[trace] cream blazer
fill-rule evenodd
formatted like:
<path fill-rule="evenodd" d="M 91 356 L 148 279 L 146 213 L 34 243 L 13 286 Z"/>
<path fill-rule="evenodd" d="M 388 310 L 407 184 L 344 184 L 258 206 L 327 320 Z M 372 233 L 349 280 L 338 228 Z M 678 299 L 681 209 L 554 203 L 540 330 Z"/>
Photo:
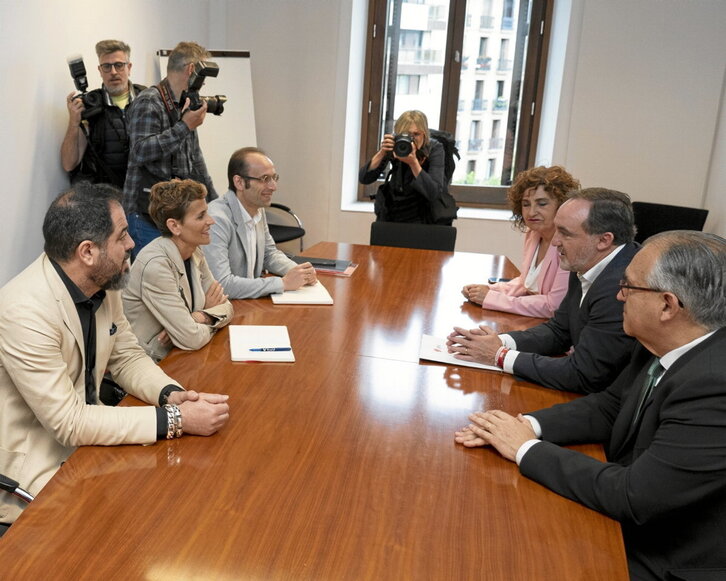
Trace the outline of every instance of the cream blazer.
<path fill-rule="evenodd" d="M 16 480 L 33 494 L 37 494 L 78 445 L 150 444 L 156 441 L 156 411 L 154 407 L 111 407 L 85 404 L 85 358 L 82 330 L 76 308 L 65 286 L 47 256 L 44 254 L 0 290 L 0 472 Z M 109 291 L 95 316 L 97 334 L 95 380 L 97 392 L 106 368 L 126 391 L 148 403 L 157 405 L 160 392 L 167 384 L 179 385 L 153 363 L 140 347 L 123 313 L 120 292 Z M 0 522 L 14 522 L 22 508 L 21 501 L 3 493 L 0 497 Z"/>
<path fill-rule="evenodd" d="M 229 301 L 209 309 L 204 309 L 205 293 L 214 281 L 201 249 L 197 248 L 192 257 L 192 281 L 188 279 L 182 258 L 177 247 L 169 237 L 159 237 L 142 249 L 133 263 L 128 284 L 122 292 L 124 311 L 141 345 L 151 357 L 158 361 L 167 355 L 172 345 L 162 346 L 156 338 L 162 330 L 166 330 L 174 346 L 186 350 L 197 350 L 208 343 L 216 330 L 228 324 L 233 316 L 233 307 Z M 190 316 L 193 311 L 204 311 L 216 320 L 213 326 L 198 323 Z M 192 287 L 194 300 L 192 304 Z"/>

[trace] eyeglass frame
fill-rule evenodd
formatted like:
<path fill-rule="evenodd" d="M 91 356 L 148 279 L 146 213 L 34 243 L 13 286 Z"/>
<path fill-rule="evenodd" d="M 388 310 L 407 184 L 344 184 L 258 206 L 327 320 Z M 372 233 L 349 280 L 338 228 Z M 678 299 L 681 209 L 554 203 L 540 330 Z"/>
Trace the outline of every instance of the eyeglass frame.
<path fill-rule="evenodd" d="M 263 185 L 268 185 L 271 180 L 276 183 L 279 181 L 280 175 L 277 173 L 270 175 L 266 174 L 260 177 L 238 175 L 245 180 L 252 180 L 259 181 L 263 183 Z M 249 187 L 248 185 L 245 187 Z"/>
<path fill-rule="evenodd" d="M 117 61 L 112 63 L 102 63 L 97 66 L 102 71 L 106 73 L 110 73 L 114 68 L 116 72 L 121 72 L 130 62 Z"/>
<path fill-rule="evenodd" d="M 649 287 L 645 287 L 630 285 L 627 280 L 623 278 L 619 280 L 618 286 L 625 299 L 628 296 L 623 289 L 632 290 L 637 290 L 647 292 L 651 292 L 662 293 L 669 292 L 677 297 L 678 303 L 681 308 L 685 308 L 680 298 L 670 291 L 666 291 L 659 289 Z"/>

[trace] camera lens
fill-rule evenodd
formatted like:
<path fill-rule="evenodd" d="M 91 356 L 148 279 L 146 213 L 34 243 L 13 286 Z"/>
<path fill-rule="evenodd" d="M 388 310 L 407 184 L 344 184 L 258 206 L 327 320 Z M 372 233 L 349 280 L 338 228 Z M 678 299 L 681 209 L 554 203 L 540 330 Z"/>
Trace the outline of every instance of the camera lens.
<path fill-rule="evenodd" d="M 406 133 L 402 133 L 394 137 L 394 145 L 393 150 L 394 154 L 398 157 L 406 157 L 412 153 L 413 147 L 412 143 L 413 141 L 410 135 Z"/>

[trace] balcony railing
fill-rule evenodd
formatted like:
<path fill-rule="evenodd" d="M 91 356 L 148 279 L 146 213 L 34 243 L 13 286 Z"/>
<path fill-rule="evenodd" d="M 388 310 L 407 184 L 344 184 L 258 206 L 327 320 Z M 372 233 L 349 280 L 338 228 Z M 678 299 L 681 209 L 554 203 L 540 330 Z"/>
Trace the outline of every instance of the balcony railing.
<path fill-rule="evenodd" d="M 486 71 L 490 70 L 491 66 L 491 57 L 483 56 L 479 56 L 477 59 L 477 71 Z"/>
<path fill-rule="evenodd" d="M 441 50 L 414 48 L 399 48 L 399 64 L 435 64 L 440 65 L 443 61 L 443 51 Z"/>
<path fill-rule="evenodd" d="M 480 19 L 480 25 L 479 23 L 480 28 L 485 29 L 492 29 L 494 26 L 494 22 L 495 20 L 493 16 L 481 16 Z"/>
<path fill-rule="evenodd" d="M 464 99 L 459 99 L 458 102 L 457 111 L 464 111 L 466 102 Z"/>
<path fill-rule="evenodd" d="M 474 99 L 472 102 L 472 108 L 471 106 L 472 111 L 485 111 L 487 108 L 488 104 L 488 100 L 486 99 Z"/>
<path fill-rule="evenodd" d="M 502 149 L 503 145 L 503 138 L 501 137 L 492 137 L 489 141 L 489 150 L 497 150 Z"/>
<path fill-rule="evenodd" d="M 498 97 L 494 102 L 492 107 L 493 111 L 502 111 L 507 109 L 508 107 L 508 99 L 506 99 L 502 97 Z"/>
<path fill-rule="evenodd" d="M 469 139 L 468 142 L 468 151 L 473 152 L 475 152 L 482 151 L 483 145 L 483 139 Z"/>
<path fill-rule="evenodd" d="M 513 61 L 510 59 L 499 59 L 498 64 L 498 70 L 501 71 L 508 71 L 512 69 L 512 65 Z"/>
<path fill-rule="evenodd" d="M 513 17 L 510 17 L 502 16 L 501 30 L 512 30 L 513 28 Z"/>

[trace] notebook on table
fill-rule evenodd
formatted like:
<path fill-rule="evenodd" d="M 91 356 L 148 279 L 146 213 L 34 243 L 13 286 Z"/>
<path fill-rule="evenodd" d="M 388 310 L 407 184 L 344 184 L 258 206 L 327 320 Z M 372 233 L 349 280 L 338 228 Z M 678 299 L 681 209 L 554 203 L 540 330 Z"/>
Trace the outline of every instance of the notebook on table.
<path fill-rule="evenodd" d="M 229 332 L 231 357 L 232 361 L 259 361 L 294 362 L 295 358 L 292 350 L 288 331 L 286 326 L 242 325 L 229 325 Z"/>

